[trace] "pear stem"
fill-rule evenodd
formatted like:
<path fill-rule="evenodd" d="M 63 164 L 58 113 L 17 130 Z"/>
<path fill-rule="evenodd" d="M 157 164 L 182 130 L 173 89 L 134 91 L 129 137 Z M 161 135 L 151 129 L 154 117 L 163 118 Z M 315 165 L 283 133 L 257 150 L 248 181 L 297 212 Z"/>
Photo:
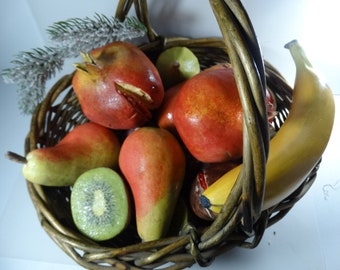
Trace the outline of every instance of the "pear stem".
<path fill-rule="evenodd" d="M 27 163 L 27 159 L 25 157 L 10 151 L 8 151 L 5 155 L 5 157 L 9 159 L 10 160 L 14 161 L 18 163 L 25 164 Z"/>

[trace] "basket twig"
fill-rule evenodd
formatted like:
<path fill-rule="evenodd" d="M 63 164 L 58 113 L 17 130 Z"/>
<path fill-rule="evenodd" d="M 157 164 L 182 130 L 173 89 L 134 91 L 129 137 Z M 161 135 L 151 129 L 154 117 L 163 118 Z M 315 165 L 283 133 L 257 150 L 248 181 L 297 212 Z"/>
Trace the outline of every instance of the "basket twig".
<path fill-rule="evenodd" d="M 139 19 L 145 26 L 147 29 L 147 35 L 150 42 L 154 41 L 156 40 L 158 36 L 155 32 L 151 25 L 148 9 L 147 0 L 120 0 L 117 7 L 115 16 L 120 20 L 123 21 L 129 12 L 131 8 L 132 4 L 134 4 L 136 15 Z"/>

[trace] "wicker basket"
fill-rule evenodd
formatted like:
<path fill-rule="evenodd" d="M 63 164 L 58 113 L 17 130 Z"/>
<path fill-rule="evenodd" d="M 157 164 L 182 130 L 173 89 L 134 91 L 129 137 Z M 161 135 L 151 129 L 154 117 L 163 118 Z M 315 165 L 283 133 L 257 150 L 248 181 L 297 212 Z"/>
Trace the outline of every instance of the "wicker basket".
<path fill-rule="evenodd" d="M 179 235 L 172 236 L 156 241 L 141 243 L 136 233 L 136 229 L 133 224 L 123 233 L 112 240 L 98 243 L 88 239 L 78 232 L 72 220 L 69 201 L 70 195 L 70 188 L 45 187 L 27 182 L 29 192 L 42 226 L 55 243 L 80 265 L 89 269 L 151 269 L 157 267 L 164 267 L 164 269 L 183 269 L 197 263 L 202 266 L 208 266 L 216 256 L 236 246 L 253 248 L 257 246 L 266 228 L 281 219 L 307 191 L 315 178 L 318 165 L 294 193 L 277 205 L 264 211 L 261 210 L 264 187 L 265 162 L 269 146 L 268 128 L 264 100 L 265 87 L 269 87 L 277 98 L 278 113 L 274 122 L 277 131 L 286 118 L 290 107 L 292 90 L 277 70 L 263 59 L 250 21 L 240 2 L 235 0 L 211 0 L 211 5 L 221 30 L 222 38 L 204 38 L 196 39 L 163 37 L 154 32 L 149 19 L 146 0 L 120 0 L 115 16 L 123 20 L 133 5 L 139 18 L 148 28 L 148 42 L 139 46 L 153 61 L 165 49 L 174 46 L 187 46 L 197 55 L 203 69 L 223 61 L 230 61 L 234 68 L 245 117 L 252 120 L 244 123 L 244 166 L 229 199 L 225 203 L 223 211 L 213 223 L 202 222 L 195 219 L 189 220 Z M 32 118 L 31 127 L 25 143 L 26 153 L 36 148 L 54 145 L 71 129 L 87 120 L 82 113 L 77 99 L 74 94 L 71 86 L 72 74 L 61 78 L 48 93 L 43 101 L 37 108 Z"/>

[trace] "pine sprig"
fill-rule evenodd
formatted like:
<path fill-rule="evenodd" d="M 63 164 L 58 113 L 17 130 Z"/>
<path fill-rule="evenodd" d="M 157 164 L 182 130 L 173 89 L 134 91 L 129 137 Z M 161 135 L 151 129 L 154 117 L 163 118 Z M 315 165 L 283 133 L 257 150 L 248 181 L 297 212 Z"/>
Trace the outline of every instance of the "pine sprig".
<path fill-rule="evenodd" d="M 27 86 L 32 87 L 33 82 L 40 82 L 42 85 L 45 80 L 50 78 L 55 75 L 55 72 L 61 70 L 64 60 L 61 58 L 57 48 L 49 47 L 43 48 L 36 48 L 31 51 L 23 52 L 19 53 L 16 57 L 11 63 L 14 64 L 14 68 L 8 68 L 3 70 L 3 78 L 6 83 L 13 83 L 20 82 L 23 80 L 25 80 Z"/>
<path fill-rule="evenodd" d="M 36 48 L 31 51 L 24 52 L 20 52 L 11 63 L 14 64 L 14 67 L 5 69 L 2 72 L 2 76 L 5 82 L 11 84 L 17 84 L 17 92 L 19 97 L 18 102 L 18 106 L 21 111 L 26 114 L 34 113 L 33 112 L 35 108 L 45 95 L 45 87 L 47 80 L 51 79 L 56 73 L 62 69 L 64 63 L 64 59 L 58 48 L 48 47 L 43 48 Z"/>
<path fill-rule="evenodd" d="M 116 17 L 107 17 L 103 15 L 96 14 L 93 20 L 87 17 L 83 19 L 75 18 L 60 22 L 55 23 L 47 29 L 50 39 L 56 45 L 51 47 L 37 48 L 28 51 L 19 53 L 11 63 L 15 66 L 2 70 L 1 75 L 6 83 L 16 84 L 19 98 L 18 102 L 18 106 L 21 112 L 25 114 L 29 114 L 33 112 L 37 104 L 42 101 L 45 91 L 46 82 L 53 77 L 57 72 L 62 70 L 66 58 L 77 57 L 81 51 L 86 52 L 114 41 L 132 39 L 144 36 L 146 32 L 145 26 L 137 19 L 133 17 L 127 17 L 122 23 Z"/>
<path fill-rule="evenodd" d="M 98 47 L 117 40 L 124 40 L 131 39 L 143 36 L 146 32 L 146 28 L 140 21 L 133 17 L 129 18 L 122 22 L 115 17 L 108 17 L 104 15 L 95 14 L 94 19 L 88 17 L 84 18 L 72 18 L 65 21 L 58 22 L 48 28 L 47 31 L 52 41 L 58 43 L 62 46 L 67 47 L 70 53 L 69 57 L 76 57 L 79 53 L 79 48 L 82 51 L 88 51 L 94 48 L 93 43 Z"/>

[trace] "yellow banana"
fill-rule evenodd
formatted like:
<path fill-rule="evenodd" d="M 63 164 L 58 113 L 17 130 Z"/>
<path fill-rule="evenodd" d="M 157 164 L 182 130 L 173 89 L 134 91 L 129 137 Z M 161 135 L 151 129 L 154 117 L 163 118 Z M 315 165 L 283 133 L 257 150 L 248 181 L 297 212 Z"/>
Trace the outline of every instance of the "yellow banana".
<path fill-rule="evenodd" d="M 266 178 L 263 210 L 272 207 L 284 199 L 294 191 L 303 181 L 311 171 L 319 160 L 327 145 L 331 134 L 334 120 L 335 109 L 334 98 L 331 89 L 321 81 L 305 54 L 303 49 L 297 41 L 293 40 L 285 45 L 285 48 L 289 49 L 296 67 L 296 75 L 293 95 L 293 99 L 288 117 L 276 135 L 271 139 L 270 144 L 268 159 L 266 167 Z M 219 213 L 233 186 L 240 171 L 242 164 L 225 174 L 203 192 L 201 197 L 202 205 L 214 212 Z"/>

